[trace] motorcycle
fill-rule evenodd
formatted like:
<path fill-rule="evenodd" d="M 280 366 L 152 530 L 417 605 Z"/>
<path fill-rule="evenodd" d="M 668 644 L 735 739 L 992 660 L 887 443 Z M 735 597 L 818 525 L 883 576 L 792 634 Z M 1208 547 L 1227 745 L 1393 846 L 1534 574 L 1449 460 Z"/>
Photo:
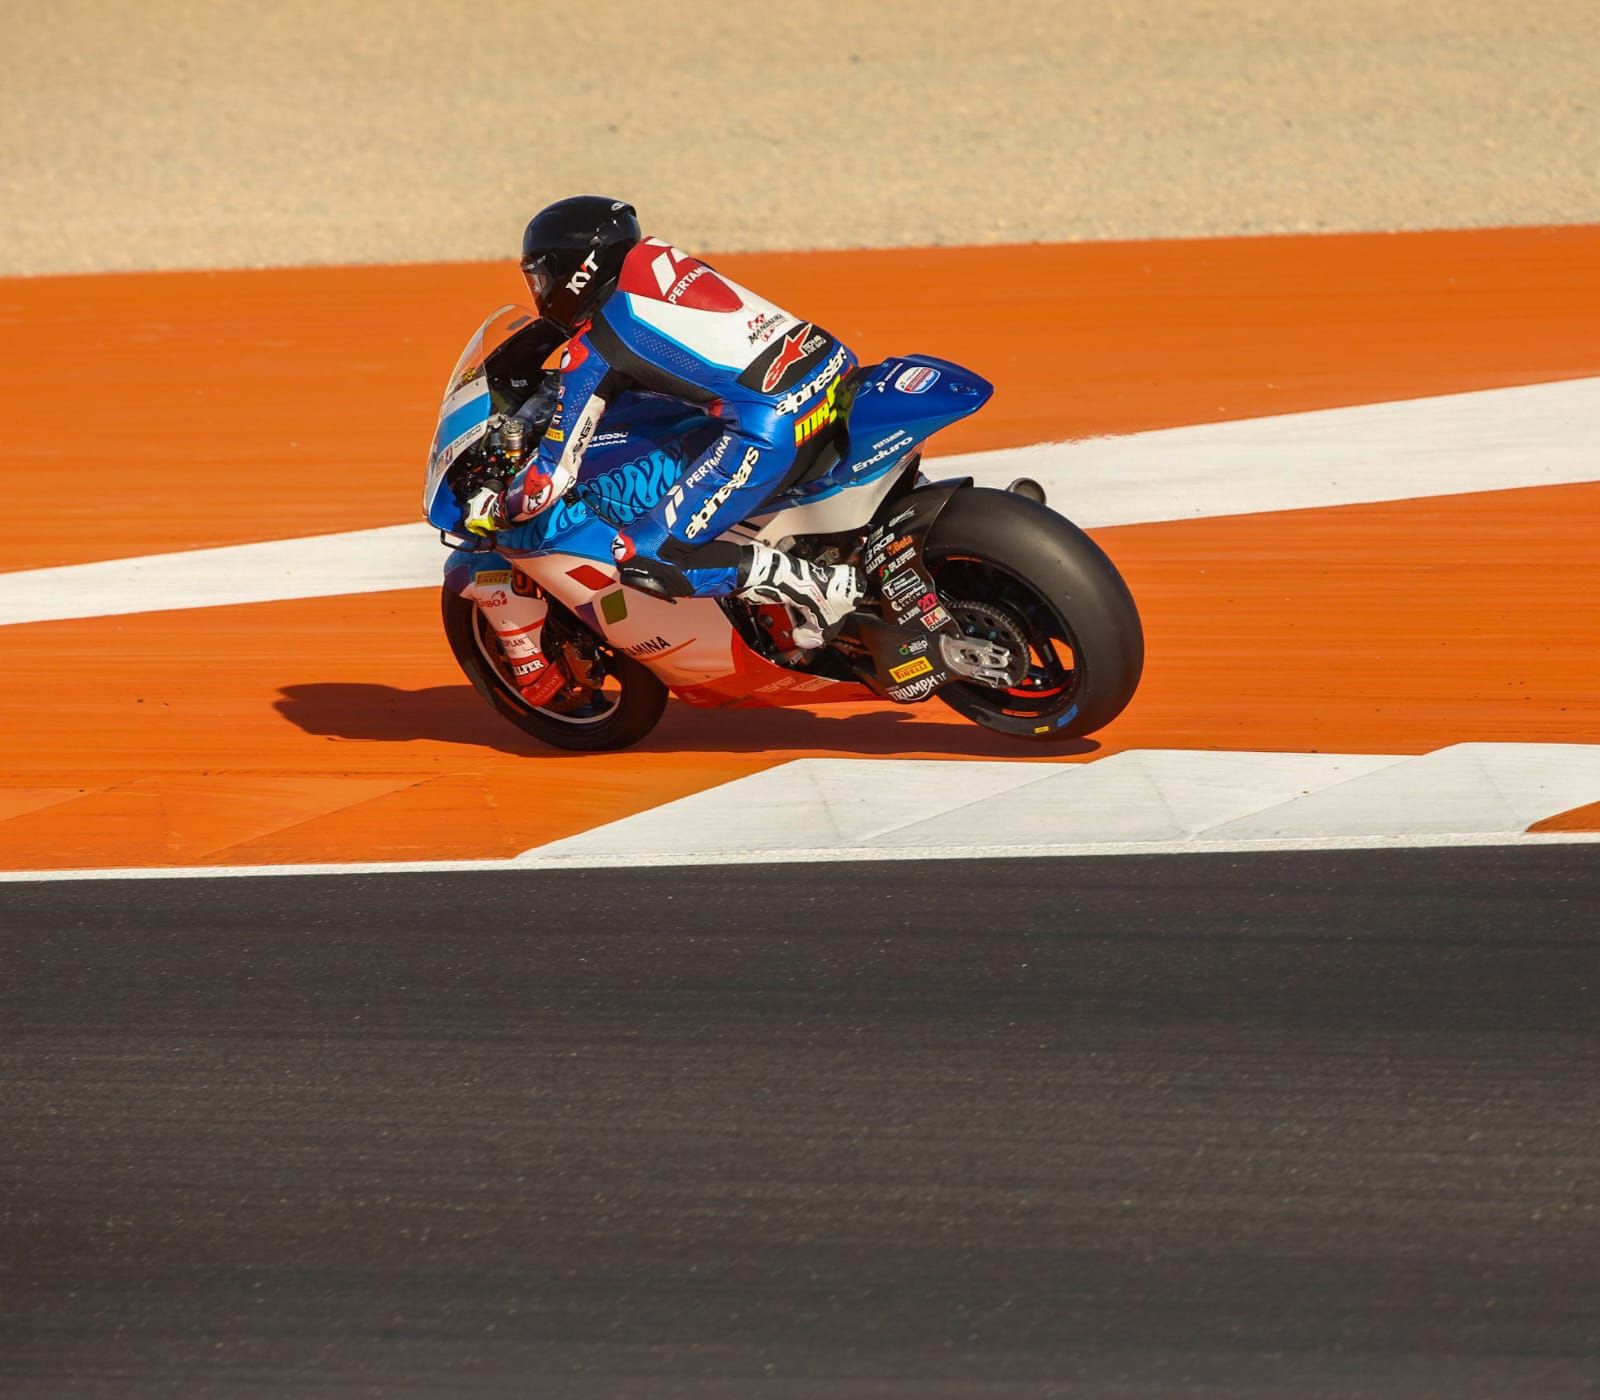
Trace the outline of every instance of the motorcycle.
<path fill-rule="evenodd" d="M 556 372 L 544 368 L 562 337 L 523 309 L 507 306 L 492 314 L 473 336 L 450 374 L 427 467 L 423 512 L 450 549 L 441 599 L 445 635 L 465 676 L 499 714 L 535 738 L 562 749 L 619 749 L 642 740 L 660 720 L 669 694 L 703 707 L 801 706 L 881 700 L 906 705 L 937 698 L 971 721 L 999 733 L 1053 742 L 1081 737 L 1105 726 L 1127 707 L 1142 675 L 1143 636 L 1136 604 L 1113 563 L 1087 535 L 1047 506 L 1039 484 L 1022 478 L 1003 491 L 975 486 L 970 478 L 930 481 L 921 473 L 922 447 L 934 433 L 980 410 L 993 386 L 958 364 L 922 355 L 899 356 L 857 370 L 836 386 L 828 441 L 803 474 L 722 539 L 758 541 L 825 563 L 855 563 L 867 580 L 867 594 L 824 648 L 796 649 L 789 609 L 730 597 L 674 599 L 622 583 L 612 545 L 621 530 L 668 495 L 721 428 L 695 405 L 641 390 L 624 393 L 608 409 L 571 491 L 540 514 L 485 541 L 465 532 L 462 504 L 486 482 L 506 480 L 554 413 Z M 478 599 L 487 585 L 546 597 L 543 654 L 563 672 L 564 689 L 538 709 L 524 701 Z"/>

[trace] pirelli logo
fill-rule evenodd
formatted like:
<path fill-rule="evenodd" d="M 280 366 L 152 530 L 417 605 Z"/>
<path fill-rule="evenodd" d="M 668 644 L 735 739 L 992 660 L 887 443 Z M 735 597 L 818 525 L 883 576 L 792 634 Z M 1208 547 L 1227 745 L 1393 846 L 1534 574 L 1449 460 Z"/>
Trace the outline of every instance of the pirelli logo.
<path fill-rule="evenodd" d="M 800 446 L 837 420 L 836 399 L 841 380 L 836 376 L 829 385 L 825 395 L 821 402 L 796 422 L 794 432 L 795 445 Z"/>
<path fill-rule="evenodd" d="M 897 684 L 906 682 L 918 676 L 930 673 L 933 669 L 931 662 L 924 656 L 900 665 L 890 668 L 889 674 L 892 680 Z"/>

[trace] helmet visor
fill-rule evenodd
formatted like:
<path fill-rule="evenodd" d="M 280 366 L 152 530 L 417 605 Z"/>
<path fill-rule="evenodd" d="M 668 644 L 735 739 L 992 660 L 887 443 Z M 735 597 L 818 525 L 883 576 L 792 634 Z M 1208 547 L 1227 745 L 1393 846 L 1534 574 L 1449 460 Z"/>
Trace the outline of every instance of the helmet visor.
<path fill-rule="evenodd" d="M 540 257 L 522 263 L 522 269 L 535 305 L 542 316 L 547 313 L 551 297 L 556 287 L 556 281 L 547 258 Z"/>

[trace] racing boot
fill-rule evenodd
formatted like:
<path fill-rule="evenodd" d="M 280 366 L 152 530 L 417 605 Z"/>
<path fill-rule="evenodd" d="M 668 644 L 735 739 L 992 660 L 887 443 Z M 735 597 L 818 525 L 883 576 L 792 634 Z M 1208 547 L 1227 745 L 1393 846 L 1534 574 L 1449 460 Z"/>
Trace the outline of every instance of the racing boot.
<path fill-rule="evenodd" d="M 759 542 L 745 547 L 735 594 L 761 602 L 786 605 L 796 610 L 802 619 L 791 632 L 796 646 L 807 650 L 821 647 L 851 611 L 864 591 L 864 582 L 859 570 L 847 565 L 820 565 L 779 551 Z"/>

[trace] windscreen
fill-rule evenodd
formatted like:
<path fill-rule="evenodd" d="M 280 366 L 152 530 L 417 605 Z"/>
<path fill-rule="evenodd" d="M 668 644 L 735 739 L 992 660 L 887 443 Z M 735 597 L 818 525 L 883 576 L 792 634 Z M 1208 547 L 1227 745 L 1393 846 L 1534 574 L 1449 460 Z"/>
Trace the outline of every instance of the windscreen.
<path fill-rule="evenodd" d="M 423 497 L 423 512 L 438 528 L 451 529 L 454 525 L 434 516 L 454 517 L 458 514 L 448 496 L 446 477 L 451 467 L 482 438 L 494 414 L 513 412 L 538 386 L 544 362 L 564 338 L 560 331 L 523 308 L 505 305 L 487 318 L 468 341 L 448 379 L 429 455 Z"/>

